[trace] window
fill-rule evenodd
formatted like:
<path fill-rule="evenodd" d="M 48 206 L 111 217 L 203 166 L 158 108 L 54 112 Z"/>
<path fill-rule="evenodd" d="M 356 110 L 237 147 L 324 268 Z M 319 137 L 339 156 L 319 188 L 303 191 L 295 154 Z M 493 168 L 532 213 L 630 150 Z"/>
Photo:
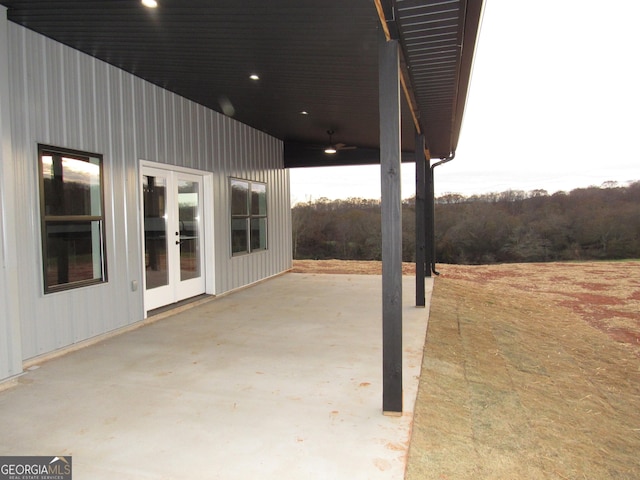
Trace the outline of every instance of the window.
<path fill-rule="evenodd" d="M 267 215 L 266 184 L 235 179 L 231 179 L 231 232 L 232 254 L 234 255 L 267 249 Z"/>
<path fill-rule="evenodd" d="M 59 149 L 54 147 L 39 145 L 38 149 L 39 157 L 42 251 L 44 279 L 44 292 L 48 293 L 107 281 L 105 257 L 102 156 L 94 154 Z"/>

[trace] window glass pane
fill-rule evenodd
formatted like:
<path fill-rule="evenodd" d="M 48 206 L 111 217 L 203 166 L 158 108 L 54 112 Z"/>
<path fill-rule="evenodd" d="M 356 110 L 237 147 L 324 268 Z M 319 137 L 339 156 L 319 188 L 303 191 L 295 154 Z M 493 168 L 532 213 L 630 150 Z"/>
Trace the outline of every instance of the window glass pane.
<path fill-rule="evenodd" d="M 167 245 L 166 224 L 166 179 L 162 177 L 143 176 L 145 253 L 145 265 L 146 289 L 156 288 L 168 284 Z"/>
<path fill-rule="evenodd" d="M 267 218 L 251 218 L 251 250 L 262 250 L 267 248 Z"/>
<path fill-rule="evenodd" d="M 232 197 L 231 204 L 231 211 L 232 215 L 248 215 L 249 211 L 248 207 L 249 203 L 249 184 L 248 182 L 232 179 L 231 184 Z"/>
<path fill-rule="evenodd" d="M 45 230 L 46 252 L 47 261 L 46 270 L 46 284 L 48 288 L 80 281 L 103 280 L 103 272 L 101 256 L 101 221 L 84 221 L 80 222 L 47 222 Z"/>
<path fill-rule="evenodd" d="M 251 187 L 251 215 L 257 215 L 264 216 L 267 214 L 266 197 L 266 185 L 259 183 L 253 183 Z"/>
<path fill-rule="evenodd" d="M 247 219 L 243 218 L 237 219 L 233 218 L 231 224 L 232 253 L 243 253 L 248 251 L 248 240 Z"/>
<path fill-rule="evenodd" d="M 44 190 L 45 215 L 49 216 L 56 215 L 80 215 L 101 216 L 100 165 L 100 159 L 91 157 L 79 158 L 51 153 L 44 151 L 41 156 Z"/>

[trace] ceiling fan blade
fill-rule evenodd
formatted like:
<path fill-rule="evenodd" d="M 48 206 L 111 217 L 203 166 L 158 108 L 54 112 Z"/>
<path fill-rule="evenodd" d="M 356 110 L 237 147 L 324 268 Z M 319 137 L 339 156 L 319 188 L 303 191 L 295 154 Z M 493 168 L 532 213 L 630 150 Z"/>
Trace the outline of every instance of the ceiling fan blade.
<path fill-rule="evenodd" d="M 343 144 L 341 145 L 343 146 L 337 145 L 336 144 L 336 149 L 340 151 L 343 150 L 353 150 L 357 148 L 356 146 L 347 146 Z"/>

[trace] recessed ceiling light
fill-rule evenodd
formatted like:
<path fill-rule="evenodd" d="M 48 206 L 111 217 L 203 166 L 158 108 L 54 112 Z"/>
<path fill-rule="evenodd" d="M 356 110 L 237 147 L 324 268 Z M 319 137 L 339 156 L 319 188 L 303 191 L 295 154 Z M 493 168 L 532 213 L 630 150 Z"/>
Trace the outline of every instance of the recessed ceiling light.
<path fill-rule="evenodd" d="M 302 115 L 308 115 L 308 112 L 304 110 L 299 113 Z"/>
<path fill-rule="evenodd" d="M 159 5 L 158 4 L 156 0 L 141 0 L 141 3 L 146 7 L 151 8 L 155 8 Z"/>
<path fill-rule="evenodd" d="M 251 74 L 250 77 L 250 79 L 256 81 L 260 79 L 260 77 L 256 74 Z"/>

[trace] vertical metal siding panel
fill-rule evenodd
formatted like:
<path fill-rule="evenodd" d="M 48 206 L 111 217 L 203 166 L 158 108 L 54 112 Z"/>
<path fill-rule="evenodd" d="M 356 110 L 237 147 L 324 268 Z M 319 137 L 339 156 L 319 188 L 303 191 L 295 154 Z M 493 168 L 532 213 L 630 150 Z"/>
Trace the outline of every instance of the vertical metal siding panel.
<path fill-rule="evenodd" d="M 94 94 L 95 113 L 100 147 L 99 152 L 103 154 L 104 170 L 105 230 L 109 233 L 107 243 L 107 274 L 112 289 L 96 289 L 96 294 L 102 294 L 98 303 L 108 306 L 114 291 L 119 292 L 119 298 L 125 299 L 123 292 L 128 291 L 127 278 L 129 249 L 127 248 L 125 223 L 127 214 L 124 192 L 122 160 L 116 139 L 122 140 L 119 136 L 122 116 L 117 99 L 120 94 L 118 77 L 114 77 L 108 74 L 113 68 L 101 62 L 95 62 L 94 72 L 98 69 L 99 73 L 96 78 Z M 104 308 L 99 314 L 101 318 L 93 324 L 88 336 L 93 336 L 117 328 L 120 322 L 116 319 L 128 317 L 128 301 L 117 302 L 109 314 Z"/>
<path fill-rule="evenodd" d="M 155 133 L 153 123 L 150 122 L 153 116 L 153 103 L 152 92 L 149 88 L 148 84 L 140 79 L 136 78 L 135 80 L 140 92 L 140 103 L 142 107 L 140 110 L 141 119 L 142 121 L 139 126 L 139 130 L 140 134 L 144 140 L 144 151 L 142 152 L 142 156 L 147 159 L 152 159 L 156 157 L 154 150 L 155 140 Z"/>
<path fill-rule="evenodd" d="M 273 220 L 271 228 L 275 228 L 275 232 L 281 232 L 281 219 L 280 210 L 282 203 L 282 187 L 276 168 L 276 159 L 273 157 L 275 152 L 270 149 L 269 154 L 269 171 L 270 183 L 273 185 L 274 193 Z M 278 243 L 270 246 L 273 250 L 271 269 L 274 272 L 278 270 L 279 261 L 280 259 L 281 241 L 278 241 Z"/>
<path fill-rule="evenodd" d="M 173 157 L 169 153 L 170 149 L 173 149 L 173 134 L 168 125 L 168 118 L 170 107 L 168 100 L 168 93 L 164 89 L 158 96 L 158 107 L 156 121 L 158 125 L 158 129 L 162 132 L 158 141 L 158 157 L 154 159 L 147 159 L 162 163 L 169 163 L 169 157 Z"/>
<path fill-rule="evenodd" d="M 223 146 L 221 141 L 223 125 L 223 117 L 215 112 L 210 113 L 211 125 L 211 166 L 214 173 L 213 184 L 213 195 L 214 199 L 213 212 L 215 222 L 214 227 L 214 257 L 215 269 L 214 271 L 216 295 L 224 291 L 226 283 L 223 274 L 226 264 L 225 258 L 222 254 L 225 247 L 223 234 L 225 221 L 224 219 L 223 184 L 225 176 L 223 168 Z"/>
<path fill-rule="evenodd" d="M 48 71 L 46 73 L 47 82 L 46 87 L 47 104 L 44 105 L 45 109 L 42 113 L 47 116 L 49 138 L 60 138 L 63 145 L 67 142 L 65 125 L 66 115 L 64 101 L 64 94 L 61 94 L 62 87 L 61 86 L 64 82 L 64 73 L 59 67 L 58 59 L 60 50 L 57 45 L 50 42 L 45 43 L 45 53 L 44 55 L 47 60 Z"/>
<path fill-rule="evenodd" d="M 233 154 L 233 135 L 232 128 L 233 124 L 229 118 L 225 116 L 223 117 L 223 131 L 222 139 L 224 146 L 224 165 L 223 170 L 225 178 L 223 184 L 223 191 L 221 192 L 224 198 L 224 215 L 226 218 L 224 248 L 222 254 L 224 257 L 224 267 L 223 271 L 225 282 L 225 291 L 234 288 L 233 280 L 235 276 L 235 264 L 231 255 L 230 230 L 230 197 L 228 176 L 232 175 L 237 176 L 237 172 L 232 170 L 233 160 L 232 156 Z"/>
<path fill-rule="evenodd" d="M 261 167 L 260 171 L 261 177 L 266 184 L 267 182 L 267 189 L 269 190 L 274 188 L 274 180 L 271 174 L 272 170 L 269 165 L 269 161 L 270 157 L 269 152 L 269 138 L 261 133 L 258 139 L 259 153 L 261 160 Z M 263 256 L 262 267 L 262 278 L 272 275 L 275 270 L 275 261 L 274 254 L 276 251 L 267 243 L 268 252 Z M 271 227 L 267 224 L 267 242 L 269 242 L 269 232 Z M 268 210 L 274 208 L 267 205 Z"/>
<path fill-rule="evenodd" d="M 76 146 L 84 145 L 87 119 L 83 116 L 83 107 L 87 101 L 86 97 L 87 93 L 83 81 L 83 76 L 79 70 L 81 66 L 77 60 L 79 52 L 71 50 L 63 49 L 63 64 L 67 71 L 67 80 L 64 86 L 66 108 L 69 116 L 69 124 L 81 128 L 76 128 L 72 127 L 68 129 L 68 136 L 69 146 L 78 145 Z"/>
<path fill-rule="evenodd" d="M 208 115 L 210 128 L 207 133 L 210 143 L 210 154 L 211 170 L 215 172 L 220 172 L 222 169 L 222 151 L 220 138 L 220 134 L 222 122 L 222 115 L 212 111 L 208 111 Z"/>
<path fill-rule="evenodd" d="M 182 150 L 177 164 L 182 165 L 189 168 L 191 164 L 190 151 L 190 142 L 187 134 L 189 127 L 189 102 L 180 97 L 181 109 L 180 125 L 182 144 Z"/>
<path fill-rule="evenodd" d="M 263 135 L 261 132 L 251 131 L 249 132 L 249 141 L 250 149 L 248 158 L 253 164 L 253 168 L 256 181 L 263 181 L 264 177 L 264 160 L 263 153 L 260 147 L 260 140 Z M 255 256 L 255 260 L 253 276 L 253 281 L 267 277 L 266 268 L 267 260 L 271 253 L 268 250 Z"/>
<path fill-rule="evenodd" d="M 218 191 L 216 197 L 218 199 L 216 210 L 218 213 L 216 220 L 217 231 L 215 248 L 216 252 L 216 277 L 219 281 L 218 286 L 218 293 L 222 293 L 230 289 L 229 279 L 231 278 L 230 255 L 230 212 L 228 186 L 228 178 L 229 174 L 228 163 L 228 144 L 227 140 L 228 118 L 222 115 L 217 115 L 218 127 L 216 134 L 219 154 L 218 159 Z"/>
<path fill-rule="evenodd" d="M 45 112 L 37 114 L 35 105 L 41 103 L 45 93 L 44 89 L 35 88 L 30 80 L 35 65 L 44 65 L 44 44 L 26 35 L 26 31 L 10 24 L 12 35 L 10 56 L 12 65 L 22 62 L 22 69 L 15 68 L 11 70 L 17 75 L 12 85 L 12 101 L 14 106 L 12 110 L 12 129 L 13 151 L 15 161 L 16 209 L 18 207 L 17 218 L 25 221 L 17 221 L 16 234 L 20 241 L 17 246 L 16 255 L 21 266 L 18 281 L 23 355 L 36 350 L 38 333 L 34 323 L 35 311 L 33 303 L 25 302 L 23 292 L 39 288 L 40 281 L 39 264 L 39 250 L 32 229 L 39 230 L 36 218 L 38 207 L 33 195 L 27 195 L 27 192 L 35 192 L 37 187 L 34 178 L 33 161 L 29 162 L 30 155 L 36 151 L 30 147 L 31 140 L 29 125 L 38 121 L 43 133 L 47 124 Z M 34 252 L 33 256 L 38 260 L 37 265 L 33 262 L 23 262 L 22 254 L 25 250 Z M 27 51 L 32 51 L 33 55 L 27 55 Z M 45 76 L 43 82 L 48 81 Z"/>
<path fill-rule="evenodd" d="M 283 253 L 283 263 L 281 266 L 282 270 L 292 268 L 293 255 L 292 224 L 290 192 L 290 170 L 282 168 L 283 180 L 283 189 L 285 192 L 283 211 L 285 214 L 284 225 L 284 229 L 287 233 L 287 238 L 286 249 Z"/>
<path fill-rule="evenodd" d="M 200 162 L 200 168 L 213 173 L 213 167 L 211 159 L 211 135 L 206 132 L 212 132 L 211 121 L 210 123 L 211 116 L 207 109 L 199 106 L 198 110 L 199 114 L 198 131 L 198 137 L 199 139 L 198 144 L 200 148 L 199 152 Z"/>
<path fill-rule="evenodd" d="M 230 143 L 232 148 L 230 160 L 231 164 L 230 167 L 235 177 L 246 178 L 244 170 L 244 160 L 241 154 L 240 143 L 241 132 L 238 124 L 232 123 Z M 247 259 L 247 255 L 242 255 L 231 258 L 231 269 L 230 288 L 237 288 L 241 285 L 248 283 L 244 277 L 245 266 Z M 230 191 L 228 197 L 230 203 Z"/>
<path fill-rule="evenodd" d="M 277 244 L 272 244 L 269 240 L 273 229 L 278 220 L 278 214 L 277 210 L 278 200 L 278 186 L 274 175 L 273 162 L 271 158 L 271 154 L 266 143 L 267 139 L 261 136 L 261 142 L 262 146 L 261 153 L 261 168 L 260 174 L 264 182 L 267 183 L 267 189 L 269 193 L 268 197 L 268 220 L 267 231 L 268 249 L 269 255 L 265 257 L 265 261 L 269 260 L 264 266 L 264 275 L 269 276 L 275 272 Z"/>
<path fill-rule="evenodd" d="M 219 274 L 221 262 L 218 257 L 218 253 L 222 245 L 220 238 L 222 227 L 224 221 L 221 216 L 222 208 L 220 194 L 221 189 L 220 182 L 223 177 L 220 172 L 220 155 L 218 138 L 220 125 L 219 116 L 216 112 L 206 109 L 207 128 L 204 134 L 208 143 L 207 170 L 213 172 L 212 185 L 212 190 L 213 203 L 211 213 L 208 218 L 213 222 L 213 236 L 210 240 L 213 244 L 212 258 L 208 259 L 209 264 L 213 269 L 214 275 L 214 293 L 218 294 L 221 290 L 222 277 Z"/>
<path fill-rule="evenodd" d="M 203 148 L 200 129 L 201 127 L 200 106 L 191 102 L 190 105 L 192 122 L 191 120 L 191 131 L 190 131 L 193 168 L 202 170 L 202 152 Z"/>
<path fill-rule="evenodd" d="M 147 125 L 146 110 L 147 108 L 144 84 L 140 79 L 134 77 L 132 86 L 133 86 L 134 103 L 135 107 L 134 111 L 135 125 L 134 135 L 136 139 L 136 153 L 138 158 L 150 159 L 147 144 Z"/>
<path fill-rule="evenodd" d="M 49 144 L 52 137 L 60 135 L 57 123 L 51 124 L 51 116 L 57 116 L 59 119 L 62 118 L 62 110 L 56 100 L 56 94 L 52 91 L 56 82 L 56 73 L 53 66 L 55 57 L 52 52 L 55 48 L 44 38 L 42 46 L 43 51 L 42 55 L 45 69 L 44 74 L 44 102 L 42 106 L 43 110 L 41 113 L 46 120 L 45 141 Z M 37 70 L 37 66 L 32 66 L 33 70 Z M 53 96 L 53 100 L 49 99 Z M 29 55 L 31 52 L 27 52 Z"/>
<path fill-rule="evenodd" d="M 196 120 L 196 145 L 197 149 L 196 153 L 198 158 L 197 169 L 211 171 L 208 167 L 207 163 L 209 143 L 207 137 L 204 133 L 206 131 L 207 125 L 206 120 L 207 118 L 205 109 L 199 105 L 197 105 L 195 110 Z"/>
<path fill-rule="evenodd" d="M 235 170 L 237 176 L 244 178 L 246 177 L 244 165 L 244 159 L 242 155 L 241 144 L 241 125 L 231 121 L 231 142 L 232 148 L 230 160 L 231 160 L 231 168 Z"/>
<path fill-rule="evenodd" d="M 202 106 L 198 106 L 199 117 L 198 130 L 198 137 L 199 139 L 198 144 L 200 148 L 199 154 L 200 158 L 200 169 L 211 172 L 213 171 L 212 158 L 212 145 L 211 136 L 213 132 L 211 120 L 212 116 L 209 110 Z"/>
<path fill-rule="evenodd" d="M 63 91 L 64 79 L 64 73 L 59 67 L 61 60 L 61 50 L 56 44 L 46 41 L 43 46 L 47 70 L 44 76 L 47 82 L 43 85 L 46 104 L 34 107 L 47 119 L 47 140 L 50 144 L 54 138 L 59 139 L 57 144 L 65 146 L 67 141 L 66 128 L 66 113 L 65 96 Z M 36 337 L 34 356 L 55 349 L 61 344 L 60 336 L 67 334 L 67 325 L 63 325 L 58 319 L 60 314 L 65 315 L 67 312 L 66 305 L 62 304 L 57 305 L 58 309 L 50 311 L 40 302 L 32 302 L 34 313 L 32 327 Z M 28 237 L 34 240 L 30 249 L 33 253 L 38 252 L 39 263 L 33 268 L 38 270 L 38 274 L 22 294 L 22 304 L 28 303 L 34 295 L 42 296 L 42 287 L 40 241 L 40 220 L 38 216 L 32 230 L 28 232 Z M 39 212 L 37 201 L 39 188 L 37 182 L 37 162 L 36 151 L 25 145 L 26 161 L 32 168 L 30 174 L 34 194 L 35 212 Z M 29 81 L 37 84 L 39 76 L 39 65 L 31 65 L 32 69 Z M 37 139 L 41 135 L 32 131 L 33 125 L 29 125 L 27 131 Z M 22 251 L 23 258 L 28 258 L 30 251 Z"/>
<path fill-rule="evenodd" d="M 198 150 L 197 144 L 198 140 L 198 128 L 197 107 L 195 103 L 188 101 L 188 121 L 187 136 L 189 140 L 188 143 L 189 168 L 200 169 Z"/>
<path fill-rule="evenodd" d="M 159 135 L 157 121 L 157 108 L 156 97 L 157 89 L 152 85 L 143 81 L 139 81 L 143 85 L 143 89 L 145 96 L 145 127 L 146 149 L 146 157 L 149 159 L 153 159 L 158 158 L 158 141 Z"/>
<path fill-rule="evenodd" d="M 163 125 L 162 112 L 164 103 L 162 90 L 155 88 L 139 78 L 135 78 L 135 81 L 140 83 L 140 89 L 143 93 L 145 100 L 144 123 L 143 129 L 145 138 L 145 155 L 139 155 L 131 164 L 137 168 L 137 164 L 140 159 L 155 161 L 162 157 L 163 146 L 164 142 L 163 137 L 164 126 Z"/>
<path fill-rule="evenodd" d="M 243 144 L 242 137 L 242 125 L 234 122 L 233 125 L 233 143 L 234 149 L 232 161 L 237 164 L 237 176 L 243 178 L 247 178 L 244 153 L 242 148 Z M 245 277 L 247 258 L 246 254 L 241 256 L 237 257 L 236 267 L 232 281 L 233 288 L 237 288 L 245 284 L 249 283 Z"/>
<path fill-rule="evenodd" d="M 182 152 L 182 143 L 181 120 L 181 103 L 179 98 L 171 96 L 171 103 L 173 108 L 172 117 L 172 131 L 170 134 L 173 138 L 173 145 L 174 147 L 169 158 L 167 159 L 167 163 L 174 164 L 181 158 Z"/>
<path fill-rule="evenodd" d="M 257 181 L 264 182 L 264 164 L 263 153 L 260 148 L 259 144 L 262 134 L 258 132 L 249 132 L 249 137 L 247 142 L 249 146 L 248 153 L 248 160 L 253 167 L 252 177 Z M 252 281 L 265 277 L 265 261 L 269 255 L 269 251 L 265 252 L 261 252 L 257 255 L 253 255 L 254 259 L 253 265 L 251 266 L 252 272 Z"/>
<path fill-rule="evenodd" d="M 221 293 L 226 291 L 226 282 L 225 271 L 227 267 L 227 262 L 224 253 L 226 246 L 224 235 L 225 224 L 224 217 L 225 212 L 224 191 L 224 183 L 226 176 L 224 165 L 224 146 L 223 142 L 224 120 L 224 116 L 220 115 L 214 115 L 215 123 L 214 121 L 215 128 L 213 132 L 215 157 L 214 176 L 214 214 L 215 222 L 214 245 L 215 267 L 216 293 Z"/>
<path fill-rule="evenodd" d="M 174 113 L 174 127 L 175 149 L 172 157 L 167 162 L 174 165 L 180 165 L 184 157 L 184 147 L 183 124 L 183 104 L 182 99 L 178 97 L 174 97 L 174 104 L 175 108 Z"/>
<path fill-rule="evenodd" d="M 118 327 L 141 320 L 143 316 L 142 267 L 141 224 L 138 188 L 138 161 L 141 157 L 139 156 L 137 137 L 132 133 L 137 130 L 136 105 L 135 90 L 133 85 L 138 79 L 120 70 L 116 70 L 119 78 L 121 100 L 120 105 L 122 120 L 120 124 L 122 131 L 122 156 L 120 162 L 121 173 L 120 177 L 123 183 L 124 198 L 123 200 L 125 220 L 124 224 L 127 253 L 127 290 L 129 301 L 129 318 L 121 318 L 115 319 Z M 137 280 L 139 287 L 135 293 L 129 286 L 131 280 Z"/>
<path fill-rule="evenodd" d="M 164 115 L 165 119 L 164 123 L 165 127 L 165 137 L 164 141 L 165 149 L 164 154 L 161 159 L 157 159 L 163 163 L 171 163 L 174 161 L 176 154 L 176 142 L 175 138 L 176 134 L 175 107 L 174 100 L 174 96 L 164 91 Z"/>
<path fill-rule="evenodd" d="M 265 148 L 267 150 L 266 154 L 269 161 L 268 172 L 269 182 L 274 190 L 275 195 L 274 204 L 272 207 L 273 219 L 270 226 L 268 226 L 268 234 L 275 228 L 275 232 L 279 232 L 281 228 L 281 218 L 280 209 L 282 205 L 281 196 L 281 183 L 274 165 L 275 161 L 272 150 L 268 144 Z M 268 244 L 271 251 L 269 270 L 269 274 L 274 274 L 282 270 L 279 268 L 280 262 L 280 241 L 274 245 Z"/>
<path fill-rule="evenodd" d="M 239 177 L 246 179 L 253 180 L 254 176 L 249 165 L 250 145 L 250 139 L 247 134 L 247 130 L 244 125 L 238 125 L 236 132 L 237 137 L 236 139 L 237 151 L 236 160 L 239 166 Z M 255 277 L 257 260 L 260 253 L 245 255 L 237 257 L 236 266 L 236 274 L 234 278 L 234 288 L 253 282 Z"/>
<path fill-rule="evenodd" d="M 292 235 L 290 222 L 287 221 L 290 216 L 289 182 L 288 171 L 283 168 L 283 146 L 281 144 L 277 146 L 276 153 L 279 165 L 277 165 L 280 182 L 280 188 L 282 197 L 280 209 L 281 221 L 279 228 L 284 232 L 286 236 L 283 240 L 279 254 L 280 262 L 279 267 L 282 271 L 291 267 L 292 248 Z"/>
<path fill-rule="evenodd" d="M 189 102 L 189 117 L 190 117 L 188 134 L 190 141 L 191 168 L 197 169 L 201 170 L 199 140 L 199 122 L 198 105 L 192 102 Z"/>
<path fill-rule="evenodd" d="M 250 139 L 248 133 L 248 128 L 245 124 L 240 124 L 239 127 L 240 133 L 239 138 L 240 146 L 239 144 L 240 156 L 242 162 L 243 174 L 243 178 L 251 179 L 253 172 L 251 166 L 249 154 Z"/>
<path fill-rule="evenodd" d="M 183 109 L 184 105 L 182 99 L 176 96 L 175 101 L 175 121 L 174 126 L 175 132 L 176 148 L 174 157 L 168 162 L 175 165 L 180 165 L 184 158 L 184 136 L 183 132 L 184 126 L 184 114 Z"/>
<path fill-rule="evenodd" d="M 197 154 L 197 150 L 195 146 L 195 142 L 197 139 L 197 121 L 195 117 L 194 104 L 193 102 L 185 100 L 185 121 L 186 150 L 185 159 L 189 167 L 190 168 L 198 169 Z"/>
<path fill-rule="evenodd" d="M 119 248 L 120 237 L 113 213 L 119 211 L 117 203 L 119 196 L 109 192 L 117 192 L 117 170 L 114 152 L 114 138 L 112 118 L 114 114 L 113 108 L 111 80 L 106 64 L 89 59 L 92 80 L 90 106 L 93 116 L 92 127 L 94 131 L 87 136 L 88 150 L 102 153 L 104 165 L 105 188 L 104 200 L 106 213 L 112 212 L 107 217 L 105 228 L 106 232 L 109 232 L 107 246 L 108 275 L 110 279 L 118 278 L 122 268 L 126 254 L 124 249 Z M 85 338 L 94 336 L 110 329 L 109 320 L 113 317 L 103 310 L 94 314 L 87 312 L 92 321 Z M 109 300 L 106 296 L 106 289 L 101 289 L 100 305 L 107 305 Z"/>
<path fill-rule="evenodd" d="M 276 245 L 272 245 L 269 241 L 270 232 L 274 224 L 273 220 L 277 220 L 278 217 L 277 208 L 278 187 L 273 174 L 274 173 L 271 156 L 268 147 L 266 138 L 261 135 L 260 170 L 260 176 L 267 185 L 268 195 L 268 212 L 267 239 L 268 255 L 265 254 L 263 268 L 264 276 L 272 275 L 275 271 L 276 260 L 274 255 L 277 251 Z"/>
<path fill-rule="evenodd" d="M 281 216 L 279 210 L 282 204 L 281 198 L 282 194 L 281 186 L 274 163 L 276 163 L 272 153 L 269 154 L 270 160 L 269 171 L 270 183 L 272 184 L 275 191 L 275 203 L 273 211 L 275 220 L 272 224 L 271 228 L 276 228 L 276 232 L 279 232 L 281 227 Z M 271 271 L 274 272 L 278 270 L 279 258 L 279 252 L 281 247 L 279 243 L 273 246 L 273 255 L 271 261 Z"/>
<path fill-rule="evenodd" d="M 89 57 L 88 61 L 90 65 L 91 77 L 90 89 L 91 93 L 90 102 L 90 107 L 94 113 L 93 118 L 87 138 L 87 144 L 96 146 L 94 151 L 105 151 L 111 154 L 112 138 L 109 121 L 111 106 L 110 97 L 111 91 L 105 64 Z M 103 96 L 106 103 L 105 108 L 100 108 Z"/>
<path fill-rule="evenodd" d="M 11 42 L 10 27 L 6 17 L 6 7 L 0 7 L 0 136 L 2 140 L 0 144 L 0 380 L 22 373 L 22 351 L 20 329 L 20 311 L 18 299 L 18 282 L 20 267 L 14 253 L 20 238 L 16 236 L 15 226 L 20 220 L 16 207 L 17 192 L 14 180 L 15 165 L 11 135 L 12 127 L 11 113 L 13 100 L 12 89 L 15 79 L 11 66 L 21 71 L 22 66 L 19 62 L 13 63 L 10 46 Z"/>

